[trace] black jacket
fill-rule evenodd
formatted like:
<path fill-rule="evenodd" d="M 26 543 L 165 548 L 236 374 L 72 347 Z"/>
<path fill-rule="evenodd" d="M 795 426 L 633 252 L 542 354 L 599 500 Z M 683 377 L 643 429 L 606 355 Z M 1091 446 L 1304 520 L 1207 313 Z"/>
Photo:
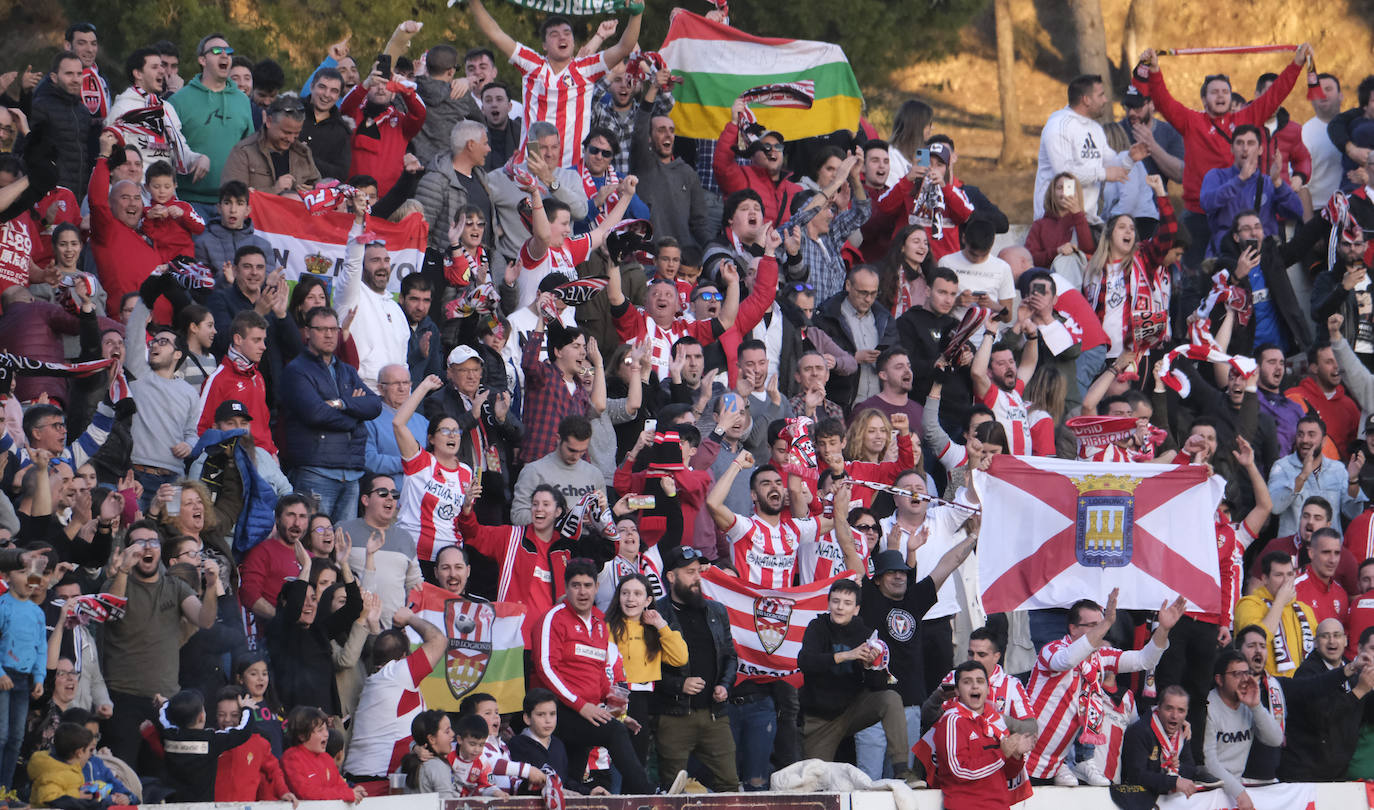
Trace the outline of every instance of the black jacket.
<path fill-rule="evenodd" d="M 51 81 L 51 77 L 45 77 L 36 88 L 30 115 L 31 132 L 60 146 L 56 158 L 59 183 L 73 190 L 78 199 L 84 198 L 94 159 L 92 148 L 93 131 L 99 126 L 77 96 L 71 95 Z"/>
<path fill-rule="evenodd" d="M 923 307 L 913 307 L 897 318 L 895 324 L 897 343 L 908 351 L 913 373 L 913 386 L 909 396 L 923 405 L 936 377 L 935 364 L 948 341 L 948 337 L 960 322 L 951 315 L 939 315 Z M 942 380 L 941 423 L 952 437 L 962 435 L 973 403 L 972 387 L 969 368 L 965 366 L 954 370 Z"/>
<path fill-rule="evenodd" d="M 1313 673 L 1311 669 L 1304 670 L 1300 667 L 1299 671 L 1304 677 L 1283 677 L 1265 676 L 1279 684 L 1284 696 L 1286 723 L 1286 743 L 1291 745 L 1293 741 L 1291 723 L 1294 716 L 1320 704 L 1325 697 L 1345 691 L 1346 677 L 1341 669 Z M 1258 779 L 1274 779 L 1279 769 L 1282 749 L 1265 745 L 1256 739 L 1252 744 L 1243 777 Z M 1273 711 L 1266 686 L 1261 682 L 1260 689 L 1261 704 L 1267 709 Z M 1348 751 L 1353 753 L 1353 741 Z M 1306 777 L 1302 781 L 1312 781 Z"/>
<path fill-rule="evenodd" d="M 1301 259 L 1305 252 L 1299 242 L 1280 243 L 1273 237 L 1266 237 L 1260 247 L 1260 267 L 1263 271 L 1268 298 L 1278 313 L 1280 328 L 1289 343 L 1288 354 L 1304 352 L 1313 344 L 1313 334 L 1292 286 L 1286 270 L 1289 265 Z M 1251 317 L 1246 325 L 1236 324 L 1229 346 L 1229 353 L 1253 356 L 1256 317 Z M 1229 235 L 1222 239 L 1217 266 L 1231 269 L 1235 267 L 1240 248 L 1237 242 Z M 1211 314 L 1214 324 L 1220 324 L 1225 314 L 1225 304 L 1219 302 Z M 1232 282 L 1251 292 L 1250 278 L 1233 280 Z"/>
<path fill-rule="evenodd" d="M 1124 733 L 1121 752 L 1122 772 L 1121 781 L 1123 785 L 1141 785 L 1156 797 L 1174 792 L 1178 777 L 1192 779 L 1195 772 L 1195 765 L 1192 754 L 1192 746 L 1185 740 L 1180 748 L 1178 775 L 1166 774 L 1162 767 L 1160 747 L 1151 726 L 1153 713 L 1147 713 L 1130 725 Z"/>
<path fill-rule="evenodd" d="M 302 99 L 307 111 L 298 140 L 308 146 L 316 166 L 322 177 L 346 181 L 350 176 L 352 131 L 336 105 L 330 106 L 330 114 L 322 121 L 317 122 L 308 96 Z"/>
<path fill-rule="evenodd" d="M 1299 667 L 1292 679 L 1299 680 L 1322 677 L 1329 672 L 1339 673 L 1327 687 L 1298 705 L 1290 704 L 1285 733 L 1285 745 L 1282 750 L 1277 775 L 1282 781 L 1343 781 L 1355 748 L 1364 714 L 1364 700 L 1350 692 L 1351 682 L 1339 669 L 1329 670 L 1317 651 L 1313 651 Z"/>
<path fill-rule="evenodd" d="M 733 694 L 738 664 L 738 659 L 732 636 L 731 626 L 725 606 L 716 601 L 707 599 L 705 606 L 716 657 L 716 680 L 705 688 L 712 690 L 716 686 L 723 686 Z M 682 684 L 689 674 L 687 668 L 670 666 L 665 662 L 662 666 L 662 679 L 654 692 L 657 713 L 683 717 L 688 714 L 690 697 L 682 692 Z M 656 601 L 655 607 L 671 629 L 681 632 L 681 625 L 677 608 L 669 594 Z"/>
<path fill-rule="evenodd" d="M 855 341 L 848 324 L 841 311 L 841 306 L 848 295 L 842 290 L 818 306 L 813 319 L 814 325 L 830 336 L 839 347 L 852 355 L 856 352 Z M 852 375 L 831 375 L 827 395 L 829 399 L 847 410 L 853 405 L 861 368 Z M 872 307 L 878 339 L 877 348 L 881 350 L 897 341 L 896 322 L 886 308 L 875 302 Z"/>
<path fill-rule="evenodd" d="M 1335 313 L 1343 316 L 1342 334 L 1354 350 L 1361 320 L 1356 290 L 1346 290 L 1342 284 L 1347 265 L 1338 258 L 1336 264 L 1317 275 L 1313 281 L 1311 300 L 1311 314 L 1319 332 L 1323 334 L 1328 318 Z M 1374 365 L 1374 355 L 1361 355 L 1366 367 Z"/>
<path fill-rule="evenodd" d="M 283 585 L 277 601 L 277 611 L 266 630 L 266 643 L 272 667 L 271 678 L 283 706 L 307 705 L 319 707 L 327 714 L 337 714 L 339 710 L 333 657 L 327 623 L 319 611 L 311 625 L 301 625 L 299 621 L 310 584 L 307 579 L 296 579 Z"/>
<path fill-rule="evenodd" d="M 807 715 L 825 719 L 834 719 L 844 713 L 863 692 L 884 690 L 887 685 L 887 673 L 880 670 L 868 670 L 858 659 L 835 664 L 834 653 L 854 649 L 865 643 L 871 634 L 870 629 L 857 614 L 845 625 L 834 625 L 828 612 L 815 617 L 806 628 L 797 660 L 804 679 L 800 692 L 800 706 Z"/>

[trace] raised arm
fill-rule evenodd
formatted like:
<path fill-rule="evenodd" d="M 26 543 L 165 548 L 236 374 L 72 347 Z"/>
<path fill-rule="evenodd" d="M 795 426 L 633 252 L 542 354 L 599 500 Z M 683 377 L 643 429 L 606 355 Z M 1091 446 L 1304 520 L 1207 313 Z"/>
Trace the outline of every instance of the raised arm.
<path fill-rule="evenodd" d="M 980 399 L 985 395 L 991 387 L 991 380 L 989 374 L 989 367 L 993 344 L 997 338 L 997 328 L 993 325 L 996 319 L 996 314 L 989 314 L 984 322 L 984 335 L 971 363 L 970 372 L 975 396 Z"/>
<path fill-rule="evenodd" d="M 396 411 L 392 421 L 392 427 L 402 459 L 412 459 L 421 449 L 419 442 L 409 428 L 408 423 L 423 400 L 432 392 L 442 387 L 443 383 L 436 375 L 427 375 Z"/>
<path fill-rule="evenodd" d="M 505 32 L 485 8 L 481 0 L 470 0 L 469 4 L 473 18 L 481 32 L 508 58 L 513 54 L 517 46 L 516 41 Z"/>
<path fill-rule="evenodd" d="M 632 4 L 631 8 L 637 7 L 639 11 L 631 16 L 624 32 L 615 45 L 605 50 L 603 56 L 608 70 L 628 58 L 637 46 L 641 28 L 642 19 L 643 3 Z"/>
<path fill-rule="evenodd" d="M 610 230 L 620 223 L 634 196 L 639 179 L 634 175 L 628 175 L 620 181 L 618 192 L 619 197 L 615 205 L 607 213 L 606 217 L 589 234 L 591 250 L 595 250 L 603 245 Z"/>
<path fill-rule="evenodd" d="M 754 457 L 747 451 L 742 451 L 728 466 L 711 489 L 706 498 L 706 505 L 717 528 L 723 531 L 727 530 L 735 523 L 735 513 L 725 506 L 725 502 L 736 477 L 741 470 L 754 466 Z"/>
<path fill-rule="evenodd" d="M 1255 461 L 1255 453 L 1249 442 L 1242 436 L 1237 436 L 1236 441 L 1237 447 L 1232 452 L 1236 460 L 1245 470 L 1249 478 L 1256 503 L 1244 519 L 1244 524 L 1251 537 L 1257 537 L 1272 513 L 1272 503 L 1267 484 Z"/>

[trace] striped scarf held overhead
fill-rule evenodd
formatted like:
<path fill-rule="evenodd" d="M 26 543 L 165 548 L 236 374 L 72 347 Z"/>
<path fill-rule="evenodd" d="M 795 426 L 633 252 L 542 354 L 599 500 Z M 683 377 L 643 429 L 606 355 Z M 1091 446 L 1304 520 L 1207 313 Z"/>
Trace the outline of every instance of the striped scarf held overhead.
<path fill-rule="evenodd" d="M 1186 399 L 1190 393 L 1190 383 L 1186 376 L 1172 367 L 1180 357 L 1211 363 L 1227 363 L 1241 375 L 1248 377 L 1258 369 L 1254 359 L 1238 355 L 1228 355 L 1210 332 L 1210 321 L 1206 318 L 1192 321 L 1189 327 L 1190 344 L 1172 348 L 1160 363 L 1160 376 L 1166 385 Z"/>

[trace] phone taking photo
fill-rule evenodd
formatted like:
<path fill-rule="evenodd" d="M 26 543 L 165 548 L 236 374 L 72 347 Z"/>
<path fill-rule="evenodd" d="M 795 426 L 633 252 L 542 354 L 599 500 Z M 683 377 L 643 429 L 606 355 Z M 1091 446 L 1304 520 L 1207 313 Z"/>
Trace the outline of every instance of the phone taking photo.
<path fill-rule="evenodd" d="M 915 156 L 916 165 L 928 168 L 930 165 L 930 150 L 926 148 L 916 149 Z"/>

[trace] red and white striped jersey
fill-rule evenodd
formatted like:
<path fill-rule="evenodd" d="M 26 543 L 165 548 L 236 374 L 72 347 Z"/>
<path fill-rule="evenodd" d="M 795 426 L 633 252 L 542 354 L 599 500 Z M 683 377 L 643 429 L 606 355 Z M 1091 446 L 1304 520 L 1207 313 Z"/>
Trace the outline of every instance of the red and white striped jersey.
<path fill-rule="evenodd" d="M 590 236 L 584 235 L 579 237 L 566 239 L 560 247 L 548 247 L 543 256 L 537 259 L 533 257 L 528 240 L 522 247 L 519 254 L 520 272 L 517 282 L 518 307 L 526 307 L 538 298 L 538 286 L 544 277 L 552 273 L 564 274 L 569 282 L 577 279 L 577 266 L 585 260 L 591 251 Z"/>
<path fill-rule="evenodd" d="M 849 570 L 845 563 L 843 552 L 836 535 L 836 531 L 833 530 L 822 535 L 815 544 L 802 544 L 797 550 L 797 565 L 800 584 L 807 584 L 828 579 Z M 873 572 L 872 561 L 865 546 L 865 539 L 862 534 L 851 529 L 853 544 L 861 559 L 865 561 L 866 575 L 871 576 Z"/>
<path fill-rule="evenodd" d="M 1241 597 L 1244 583 L 1243 568 L 1243 559 L 1246 548 L 1255 540 L 1243 521 L 1228 523 L 1216 523 L 1216 532 L 1219 562 L 1221 593 L 1221 613 L 1206 613 L 1191 610 L 1186 614 L 1202 622 L 1229 627 L 1233 625 L 1233 610 Z"/>
<path fill-rule="evenodd" d="M 1008 675 L 998 663 L 988 679 L 989 687 L 988 697 L 992 699 L 999 713 L 1012 719 L 1034 719 L 1035 715 L 1031 708 L 1031 701 L 1022 683 L 1014 676 Z M 954 686 L 955 682 L 953 670 L 942 681 L 942 685 Z"/>
<path fill-rule="evenodd" d="M 1056 670 L 1051 663 L 1062 664 L 1069 660 L 1062 656 L 1054 662 L 1055 654 L 1067 650 L 1074 642 L 1066 635 L 1063 639 L 1045 644 L 1038 657 L 1029 682 L 1031 709 L 1039 721 L 1039 734 L 1034 748 L 1027 758 L 1027 767 L 1032 778 L 1051 778 L 1064 757 L 1064 753 L 1082 723 L 1080 703 L 1086 703 L 1089 696 L 1101 693 L 1101 681 L 1105 671 L 1119 672 L 1124 651 L 1106 646 L 1091 651 L 1082 662 L 1063 670 Z"/>
<path fill-rule="evenodd" d="M 1008 453 L 1014 455 L 1030 455 L 1032 450 L 1032 443 L 1029 410 L 1023 398 L 1024 382 L 1018 379 L 1013 391 L 1007 391 L 995 384 L 991 385 L 981 401 L 993 410 L 995 418 L 1004 428 L 1007 434 L 1009 444 Z"/>
<path fill-rule="evenodd" d="M 1374 556 L 1374 508 L 1367 509 L 1355 518 L 1346 529 L 1344 533 L 1344 544 L 1356 561 L 1361 562 Z"/>
<path fill-rule="evenodd" d="M 598 80 L 609 71 L 602 52 L 576 59 L 556 74 L 544 56 L 522 44 L 517 44 L 509 60 L 522 74 L 522 100 L 525 110 L 525 132 L 527 137 L 530 124 L 536 121 L 548 122 L 556 126 L 561 136 L 559 166 L 571 167 L 580 155 L 581 144 L 591 128 L 593 90 Z"/>
<path fill-rule="evenodd" d="M 404 481 L 398 511 L 397 526 L 411 533 L 416 539 L 418 559 L 432 561 L 436 559 L 441 548 L 452 545 L 463 545 L 455 522 L 462 506 L 465 494 L 473 479 L 473 471 L 461 462 L 456 469 L 444 468 L 428 451 L 420 450 L 416 455 L 403 461 Z"/>
<path fill-rule="evenodd" d="M 799 546 L 817 544 L 818 523 L 814 518 L 797 519 L 783 516 L 776 525 L 771 525 L 757 516 L 747 517 L 736 514 L 734 522 L 726 532 L 726 538 L 733 546 L 733 562 L 737 572 L 749 582 L 764 588 L 783 588 L 791 585 Z"/>

